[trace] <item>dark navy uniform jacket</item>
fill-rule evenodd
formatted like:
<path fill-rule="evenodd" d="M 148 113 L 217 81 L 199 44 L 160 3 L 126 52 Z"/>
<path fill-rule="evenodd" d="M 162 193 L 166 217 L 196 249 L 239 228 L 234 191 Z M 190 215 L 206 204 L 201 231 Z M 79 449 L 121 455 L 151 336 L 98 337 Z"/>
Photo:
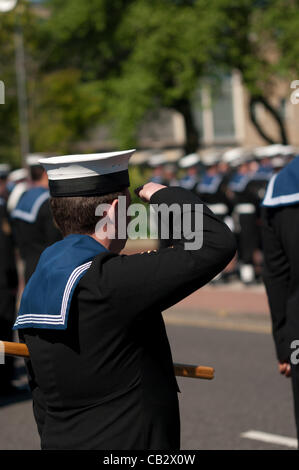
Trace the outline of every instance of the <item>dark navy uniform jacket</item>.
<path fill-rule="evenodd" d="M 50 245 L 61 239 L 61 234 L 54 224 L 49 203 L 49 193 L 47 189 L 40 187 L 33 187 L 24 193 L 20 199 L 16 207 L 11 214 L 13 224 L 13 228 L 15 240 L 20 252 L 21 257 L 25 264 L 25 281 L 27 282 L 34 271 L 40 256 L 44 249 Z"/>
<path fill-rule="evenodd" d="M 271 314 L 273 335 L 278 359 L 282 362 L 289 362 L 294 349 L 292 345 L 293 341 L 297 342 L 299 337 L 299 314 L 298 310 L 299 300 L 299 252 L 298 248 L 299 230 L 299 158 L 298 156 L 270 180 L 262 206 L 262 227 L 264 258 L 264 278 Z M 297 433 L 299 438 L 299 365 L 291 362 L 294 404 Z"/>
<path fill-rule="evenodd" d="M 264 278 L 271 311 L 274 337 L 278 359 L 282 361 L 287 360 L 292 352 L 290 345 L 293 340 L 299 338 L 299 316 L 298 312 L 299 298 L 299 252 L 298 248 L 299 226 L 299 157 L 297 157 L 270 180 L 262 206 L 263 223 L 262 228 L 264 256 L 265 254 Z"/>
<path fill-rule="evenodd" d="M 96 256 L 88 270 L 80 280 L 72 296 L 67 328 L 63 330 L 51 329 L 26 328 L 19 331 L 22 340 L 26 342 L 31 356 L 28 367 L 34 402 L 34 410 L 43 449 L 178 449 L 180 445 L 180 422 L 176 380 L 174 374 L 172 356 L 161 312 L 184 298 L 205 284 L 226 266 L 235 253 L 234 237 L 226 226 L 205 206 L 203 223 L 204 235 L 202 248 L 194 251 L 184 249 L 184 238 L 174 241 L 174 246 L 156 251 L 128 256 L 105 251 Z M 202 203 L 197 196 L 181 188 L 165 188 L 152 195 L 151 204 L 189 204 L 193 216 L 196 203 Z M 200 344 L 198 352 L 200 358 Z"/>

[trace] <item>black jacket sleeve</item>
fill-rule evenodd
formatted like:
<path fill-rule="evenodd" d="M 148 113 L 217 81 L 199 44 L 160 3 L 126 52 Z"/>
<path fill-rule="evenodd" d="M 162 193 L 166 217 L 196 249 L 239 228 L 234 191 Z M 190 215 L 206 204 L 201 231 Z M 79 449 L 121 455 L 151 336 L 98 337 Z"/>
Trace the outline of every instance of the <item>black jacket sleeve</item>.
<path fill-rule="evenodd" d="M 262 237 L 264 256 L 264 271 L 263 276 L 268 298 L 271 315 L 273 335 L 278 359 L 281 361 L 287 360 L 289 355 L 289 347 L 286 336 L 286 323 L 287 319 L 286 314 L 288 293 L 290 277 L 290 266 L 288 258 L 282 243 L 281 237 L 274 220 L 280 215 L 275 209 L 263 209 L 262 214 Z"/>
<path fill-rule="evenodd" d="M 152 252 L 127 256 L 123 255 L 109 258 L 101 266 L 101 283 L 113 307 L 117 310 L 126 310 L 125 318 L 130 320 L 142 312 L 155 309 L 162 311 L 175 304 L 208 282 L 226 266 L 234 255 L 236 249 L 234 236 L 225 224 L 210 211 L 195 194 L 182 188 L 163 188 L 152 196 L 151 204 L 165 204 L 169 206 L 174 203 L 178 203 L 185 213 L 189 213 L 193 222 L 195 218 L 195 211 L 203 206 L 203 245 L 194 250 L 186 247 L 186 243 L 190 242 L 191 230 L 187 233 L 183 229 L 183 224 L 180 232 L 172 247 L 162 249 Z"/>

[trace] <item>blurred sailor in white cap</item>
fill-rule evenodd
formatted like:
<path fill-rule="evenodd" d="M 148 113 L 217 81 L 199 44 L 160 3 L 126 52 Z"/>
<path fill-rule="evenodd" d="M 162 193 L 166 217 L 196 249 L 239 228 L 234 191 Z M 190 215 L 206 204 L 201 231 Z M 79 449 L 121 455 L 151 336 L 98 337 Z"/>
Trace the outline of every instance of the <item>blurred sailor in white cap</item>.
<path fill-rule="evenodd" d="M 247 149 L 237 148 L 227 152 L 226 158 L 231 157 L 230 165 L 235 171 L 228 185 L 228 189 L 234 194 L 234 205 L 233 216 L 235 223 L 235 231 L 238 243 L 239 272 L 241 281 L 246 285 L 254 283 L 256 279 L 254 256 L 259 247 L 259 234 L 257 222 L 260 201 L 258 196 L 252 183 L 252 177 L 253 173 L 250 169 L 250 163 L 252 158 L 251 154 Z"/>
<path fill-rule="evenodd" d="M 281 150 L 283 146 L 279 144 L 275 144 L 273 145 L 269 145 L 258 147 L 254 149 L 253 153 L 259 166 L 257 173 L 257 177 L 259 174 L 269 181 L 272 175 L 273 171 L 271 161 L 273 157 L 280 155 Z"/>
<path fill-rule="evenodd" d="M 152 175 L 150 181 L 156 183 L 161 184 L 165 184 L 164 173 L 164 165 L 165 165 L 167 161 L 164 155 L 162 154 L 155 154 L 150 157 L 148 161 L 148 165 L 152 168 Z"/>
<path fill-rule="evenodd" d="M 7 179 L 9 173 L 11 169 L 10 165 L 6 163 L 0 163 L 0 179 Z"/>
<path fill-rule="evenodd" d="M 53 222 L 49 204 L 49 193 L 47 173 L 39 162 L 41 155 L 29 155 L 26 160 L 30 177 L 30 184 L 24 182 L 23 186 L 18 186 L 10 200 L 10 213 L 13 225 L 13 230 L 16 243 L 25 266 L 25 282 L 28 281 L 34 270 L 41 254 L 44 249 L 57 241 L 61 239 L 61 234 Z"/>
<path fill-rule="evenodd" d="M 185 189 L 194 190 L 197 183 L 198 183 L 199 179 L 198 173 L 199 169 L 200 158 L 197 153 L 193 153 L 183 157 L 179 160 L 178 165 L 181 169 L 185 169 L 186 173 L 184 177 L 179 181 L 179 185 Z"/>
<path fill-rule="evenodd" d="M 8 179 L 7 186 L 9 193 L 7 204 L 7 209 L 10 214 L 15 208 L 22 195 L 26 191 L 30 188 L 30 184 L 28 179 L 29 177 L 29 173 L 27 168 L 22 168 L 14 170 L 10 173 Z"/>
<path fill-rule="evenodd" d="M 204 173 L 197 184 L 194 189 L 195 193 L 203 200 L 216 216 L 226 223 L 231 230 L 233 230 L 233 224 L 231 216 L 233 207 L 231 199 L 228 197 L 226 175 L 220 168 L 221 154 L 219 151 L 211 150 L 200 156 L 201 163 L 205 169 Z M 213 280 L 213 283 L 226 282 L 228 281 L 232 273 L 231 264 Z"/>
<path fill-rule="evenodd" d="M 289 159 L 293 157 L 295 148 L 290 145 L 275 144 L 256 148 L 253 153 L 257 163 L 258 168 L 252 176 L 252 185 L 257 193 L 261 203 L 264 198 L 266 189 L 266 188 L 273 174 L 278 172 L 288 163 Z"/>
<path fill-rule="evenodd" d="M 7 179 L 8 175 L 11 170 L 11 168 L 10 164 L 6 163 L 0 163 L 0 178 L 3 179 Z"/>
<path fill-rule="evenodd" d="M 182 228 L 172 248 L 128 256 L 118 254 L 126 243 L 127 233 L 121 233 L 118 222 L 124 221 L 117 214 L 122 195 L 128 208 L 130 203 L 128 163 L 134 150 L 102 154 L 56 157 L 41 161 L 48 173 L 53 215 L 65 238 L 44 251 L 34 273 L 24 291 L 15 327 L 29 348 L 31 361 L 28 365 L 34 402 L 34 409 L 43 449 L 100 450 L 178 449 L 180 445 L 180 423 L 176 383 L 171 353 L 161 312 L 182 299 L 209 281 L 229 262 L 235 251 L 234 237 L 226 226 L 204 206 L 203 213 L 204 238 L 202 246 L 192 250 L 184 245 L 190 237 L 190 231 Z M 199 198 L 189 191 L 175 187 L 170 188 L 150 182 L 135 191 L 144 202 L 171 207 L 175 203 L 182 207 L 188 203 L 192 226 Z M 115 238 L 96 229 L 101 220 L 98 210 L 105 203 L 107 224 L 115 229 Z"/>
<path fill-rule="evenodd" d="M 272 161 L 273 174 L 276 174 L 283 169 L 286 165 L 286 161 L 284 158 L 277 156 L 278 157 L 274 157 Z"/>
<path fill-rule="evenodd" d="M 177 167 L 175 163 L 171 162 L 164 164 L 164 173 L 163 171 L 164 179 L 164 184 L 171 187 L 175 186 L 179 186 L 179 182 L 177 178 Z"/>
<path fill-rule="evenodd" d="M 1 199 L 6 201 L 8 196 L 7 184 L 7 180 L 10 170 L 10 165 L 5 163 L 0 163 L 0 197 Z"/>
<path fill-rule="evenodd" d="M 196 192 L 214 213 L 223 220 L 232 213 L 232 205 L 227 195 L 226 190 L 223 184 L 224 180 L 224 174 L 219 169 L 219 164 L 221 160 L 221 156 L 219 152 L 210 152 L 201 156 L 201 161 L 205 167 L 205 173 L 195 188 Z"/>

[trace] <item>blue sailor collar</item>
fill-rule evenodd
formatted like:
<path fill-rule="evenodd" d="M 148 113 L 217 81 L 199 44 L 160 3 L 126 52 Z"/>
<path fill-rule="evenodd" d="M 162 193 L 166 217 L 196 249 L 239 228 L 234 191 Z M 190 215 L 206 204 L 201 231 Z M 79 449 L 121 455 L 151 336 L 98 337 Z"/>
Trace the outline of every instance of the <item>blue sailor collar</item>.
<path fill-rule="evenodd" d="M 260 166 L 257 171 L 253 174 L 252 179 L 255 180 L 264 180 L 269 181 L 271 178 L 273 174 L 273 168 L 269 166 Z"/>
<path fill-rule="evenodd" d="M 197 191 L 200 193 L 207 193 L 212 194 L 216 193 L 223 178 L 222 174 L 217 174 L 212 176 L 205 174 L 202 180 L 197 186 Z"/>
<path fill-rule="evenodd" d="M 11 217 L 25 221 L 31 223 L 35 222 L 42 204 L 49 198 L 49 192 L 46 188 L 40 187 L 34 187 L 25 192 L 20 199 L 11 214 Z"/>
<path fill-rule="evenodd" d="M 236 192 L 240 192 L 244 191 L 247 185 L 251 180 L 251 175 L 247 174 L 245 174 L 235 173 L 231 179 L 228 186 L 231 191 Z"/>
<path fill-rule="evenodd" d="M 284 168 L 277 174 L 273 175 L 268 185 L 265 196 L 261 206 L 268 207 L 277 207 L 290 205 L 299 203 L 299 156 L 298 156 L 293 160 Z"/>
<path fill-rule="evenodd" d="M 19 312 L 13 329 L 34 328 L 59 329 L 67 329 L 68 316 L 73 294 L 78 283 L 82 277 L 90 267 L 94 258 L 100 253 L 109 251 L 107 249 L 88 235 L 73 234 L 47 248 L 42 254 L 39 261 L 36 269 L 25 288 L 22 297 Z"/>
<path fill-rule="evenodd" d="M 186 175 L 185 177 L 180 180 L 180 186 L 186 189 L 192 189 L 198 181 L 198 177 L 194 175 Z"/>

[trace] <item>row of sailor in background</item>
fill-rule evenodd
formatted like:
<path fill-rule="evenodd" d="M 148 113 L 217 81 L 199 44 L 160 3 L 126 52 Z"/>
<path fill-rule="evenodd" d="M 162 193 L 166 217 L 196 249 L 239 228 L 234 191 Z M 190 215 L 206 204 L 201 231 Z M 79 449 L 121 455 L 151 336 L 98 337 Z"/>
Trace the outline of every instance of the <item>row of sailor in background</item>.
<path fill-rule="evenodd" d="M 218 283 L 228 282 L 239 278 L 245 286 L 260 282 L 263 260 L 260 227 L 260 207 L 265 194 L 266 188 L 272 176 L 276 174 L 297 155 L 297 151 L 293 146 L 277 144 L 248 150 L 244 148 L 235 148 L 224 151 L 212 151 L 201 154 L 195 153 L 183 157 L 175 163 L 169 163 L 161 153 L 151 156 L 148 163 L 152 170 L 151 181 L 172 186 L 180 186 L 193 191 L 198 194 L 203 202 L 207 204 L 214 213 L 227 223 L 236 236 L 238 248 L 238 254 L 225 271 L 211 282 Z M 166 240 L 161 240 L 161 246 L 167 246 Z"/>
<path fill-rule="evenodd" d="M 44 249 L 61 238 L 61 234 L 55 226 L 51 216 L 49 201 L 48 179 L 46 173 L 39 163 L 40 155 L 28 155 L 27 160 L 27 167 L 11 171 L 10 165 L 5 163 L 0 164 L 0 290 L 0 322 L 1 340 L 12 341 L 13 337 L 12 328 L 15 320 L 17 296 L 21 293 L 24 283 L 28 281 L 35 268 L 41 254 Z M 6 358 L 5 365 L 0 366 L 0 395 L 10 396 L 21 391 L 13 386 L 13 380 L 15 376 L 13 358 Z"/>

